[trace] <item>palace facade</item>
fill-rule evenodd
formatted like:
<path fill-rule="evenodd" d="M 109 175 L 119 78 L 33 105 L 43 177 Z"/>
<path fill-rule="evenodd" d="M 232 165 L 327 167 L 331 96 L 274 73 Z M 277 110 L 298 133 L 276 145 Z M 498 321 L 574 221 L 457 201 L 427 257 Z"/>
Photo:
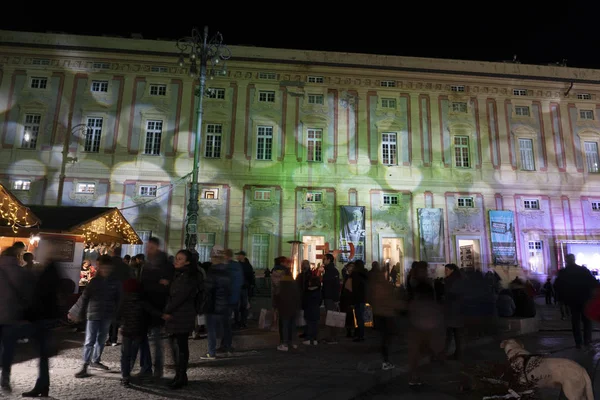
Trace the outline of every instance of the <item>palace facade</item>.
<path fill-rule="evenodd" d="M 199 253 L 204 260 L 213 244 L 245 250 L 256 268 L 271 267 L 274 256 L 290 254 L 290 240 L 301 240 L 302 257 L 316 263 L 316 245 L 328 243 L 332 249 L 340 247 L 340 206 L 364 206 L 364 234 L 362 238 L 366 261 L 378 260 L 401 264 L 401 276 L 413 261 L 435 253 L 433 268 L 447 262 L 487 269 L 497 261 L 489 210 L 512 210 L 516 265 L 539 275 L 550 274 L 562 265 L 565 252 L 573 252 L 591 269 L 600 268 L 600 113 L 600 71 L 561 67 L 230 46 L 232 54 L 225 73 L 211 77 L 206 95 L 200 167 Z M 171 252 L 183 247 L 189 175 L 192 169 L 197 81 L 189 77 L 187 69 L 178 66 L 176 43 L 167 41 L 0 31 L 0 179 L 26 204 L 120 207 L 141 237 L 159 236 Z M 430 210 L 442 210 L 434 225 L 419 219 Z M 496 269 L 506 274 L 514 267 L 507 266 Z M 131 254 L 144 250 L 140 247 L 126 249 Z"/>

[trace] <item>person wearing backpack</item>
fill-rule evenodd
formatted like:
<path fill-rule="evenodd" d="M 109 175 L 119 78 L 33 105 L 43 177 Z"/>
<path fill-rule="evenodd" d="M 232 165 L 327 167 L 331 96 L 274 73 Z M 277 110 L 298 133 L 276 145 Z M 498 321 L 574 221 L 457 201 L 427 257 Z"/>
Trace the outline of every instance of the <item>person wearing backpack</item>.
<path fill-rule="evenodd" d="M 201 359 L 206 360 L 214 360 L 216 356 L 217 330 L 221 325 L 225 336 L 228 329 L 231 336 L 231 329 L 230 318 L 231 310 L 230 306 L 231 286 L 231 279 L 225 256 L 225 251 L 221 245 L 215 245 L 211 252 L 211 258 L 212 264 L 208 271 L 205 283 L 203 310 L 206 314 L 206 318 L 208 334 L 208 353 Z"/>

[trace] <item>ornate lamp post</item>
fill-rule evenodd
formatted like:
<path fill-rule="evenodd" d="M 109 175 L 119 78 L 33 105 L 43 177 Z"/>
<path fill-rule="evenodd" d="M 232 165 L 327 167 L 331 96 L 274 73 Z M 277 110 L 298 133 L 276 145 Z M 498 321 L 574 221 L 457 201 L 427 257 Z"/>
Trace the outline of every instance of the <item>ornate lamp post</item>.
<path fill-rule="evenodd" d="M 73 126 L 70 131 L 66 134 L 63 145 L 61 167 L 59 178 L 59 183 L 57 195 L 58 195 L 57 202 L 57 206 L 61 206 L 64 188 L 64 184 L 66 176 L 66 166 L 69 162 L 74 163 L 78 161 L 77 157 L 68 157 L 70 140 L 72 136 L 78 133 L 88 133 L 88 128 L 87 124 L 84 123 Z"/>
<path fill-rule="evenodd" d="M 223 39 L 221 33 L 216 33 L 213 37 L 208 38 L 208 27 L 205 27 L 203 33 L 194 27 L 191 36 L 179 39 L 176 45 L 180 52 L 179 64 L 182 68 L 186 64 L 185 58 L 189 58 L 189 68 L 190 76 L 199 79 L 199 89 L 196 93 L 198 98 L 196 111 L 197 119 L 195 138 L 192 180 L 187 211 L 185 244 L 187 249 L 195 252 L 197 241 L 197 228 L 199 204 L 199 188 L 198 181 L 202 131 L 203 103 L 203 97 L 207 94 L 206 83 L 207 74 L 211 79 L 216 75 L 221 75 L 225 70 L 225 65 L 219 61 L 230 59 L 231 51 L 222 43 Z M 208 68 L 208 62 L 212 64 L 209 72 Z"/>

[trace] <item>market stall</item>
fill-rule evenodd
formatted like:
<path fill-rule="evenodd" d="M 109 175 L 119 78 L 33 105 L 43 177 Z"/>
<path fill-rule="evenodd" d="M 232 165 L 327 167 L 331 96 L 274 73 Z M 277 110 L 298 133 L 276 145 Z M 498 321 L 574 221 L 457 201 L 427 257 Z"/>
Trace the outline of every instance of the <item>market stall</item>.
<path fill-rule="evenodd" d="M 40 223 L 40 219 L 26 206 L 12 193 L 0 183 L 0 251 L 11 246 L 16 242 L 20 241 L 24 243 L 29 251 L 34 250 L 37 239 L 35 235 L 31 235 L 32 232 L 39 228 Z"/>

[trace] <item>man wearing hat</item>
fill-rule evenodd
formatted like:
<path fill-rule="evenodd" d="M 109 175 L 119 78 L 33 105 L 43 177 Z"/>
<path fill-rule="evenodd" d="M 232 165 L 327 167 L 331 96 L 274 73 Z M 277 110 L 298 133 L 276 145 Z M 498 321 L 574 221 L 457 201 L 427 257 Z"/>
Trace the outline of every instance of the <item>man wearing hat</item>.
<path fill-rule="evenodd" d="M 242 287 L 239 305 L 234 311 L 235 317 L 235 324 L 237 328 L 246 328 L 248 313 L 250 292 L 255 283 L 255 277 L 253 268 L 246 255 L 246 253 L 243 249 L 234 254 L 242 267 L 244 278 L 244 282 Z"/>

